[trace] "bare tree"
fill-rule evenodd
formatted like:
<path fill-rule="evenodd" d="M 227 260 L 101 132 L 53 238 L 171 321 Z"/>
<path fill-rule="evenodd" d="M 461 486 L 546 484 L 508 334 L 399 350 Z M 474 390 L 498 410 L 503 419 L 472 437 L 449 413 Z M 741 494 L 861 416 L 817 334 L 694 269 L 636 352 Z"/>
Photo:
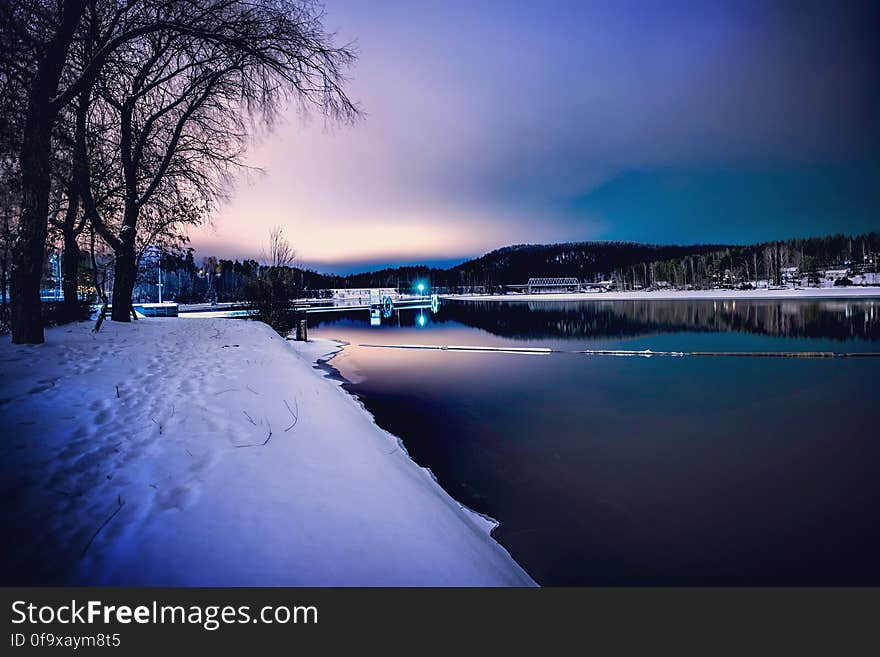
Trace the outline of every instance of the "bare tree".
<path fill-rule="evenodd" d="M 116 321 L 128 321 L 131 296 L 137 272 L 137 237 L 144 215 L 173 219 L 173 224 L 198 223 L 210 210 L 214 202 L 225 193 L 234 174 L 244 166 L 242 158 L 255 122 L 271 123 L 282 103 L 290 97 L 321 108 L 337 118 L 352 119 L 358 111 L 341 90 L 341 68 L 353 58 L 350 50 L 328 48 L 328 39 L 310 5 L 286 3 L 228 4 L 239 9 L 224 14 L 213 34 L 222 34 L 222 38 L 177 29 L 151 33 L 120 48 L 117 58 L 109 62 L 98 86 L 98 96 L 114 113 L 119 129 L 118 149 L 124 188 L 121 220 L 114 232 L 97 212 L 92 213 L 96 229 L 116 253 L 112 318 Z"/>
<path fill-rule="evenodd" d="M 68 321 L 78 319 L 80 314 L 78 295 L 79 285 L 79 269 L 81 254 L 79 240 L 87 224 L 87 217 L 80 201 L 81 172 L 76 163 L 76 152 L 80 141 L 85 142 L 86 137 L 89 90 L 85 90 L 73 109 L 72 115 L 59 122 L 56 132 L 56 146 L 53 156 L 53 174 L 51 178 L 49 229 L 60 236 L 62 259 L 61 263 L 63 299 L 62 317 Z"/>
<path fill-rule="evenodd" d="M 0 334 L 10 330 L 10 316 L 8 292 L 12 253 L 17 227 L 21 197 L 19 181 L 18 160 L 26 103 L 25 91 L 27 80 L 24 74 L 27 69 L 22 67 L 20 63 L 22 52 L 28 48 L 23 38 L 12 29 L 13 24 L 6 22 L 11 9 L 0 3 L 0 83 Z"/>
<path fill-rule="evenodd" d="M 27 100 L 21 137 L 19 158 L 21 195 L 18 235 L 13 248 L 12 293 L 12 338 L 15 343 L 42 343 L 43 339 L 40 305 L 40 284 L 48 224 L 50 182 L 51 134 L 58 113 L 63 105 L 58 100 L 58 88 L 70 46 L 86 4 L 84 0 L 67 0 L 59 3 L 43 2 L 11 2 L 1 4 L 0 24 L 4 24 L 4 42 L 14 42 L 18 54 L 23 57 L 22 66 L 31 65 L 31 70 L 22 71 L 20 76 L 27 84 Z"/>
<path fill-rule="evenodd" d="M 282 227 L 274 227 L 270 230 L 267 250 L 261 255 L 265 265 L 260 268 L 259 277 L 248 282 L 245 288 L 245 296 L 255 311 L 254 318 L 268 324 L 283 336 L 290 331 L 294 324 L 294 312 L 292 306 L 292 301 L 296 294 L 296 288 L 293 265 L 295 254 L 294 249 L 284 235 Z"/>
<path fill-rule="evenodd" d="M 220 191 L 218 172 L 236 168 L 239 153 L 226 147 L 243 145 L 242 138 L 258 119 L 270 123 L 285 100 L 294 99 L 305 105 L 317 105 L 328 117 L 353 118 L 358 110 L 343 92 L 343 71 L 355 57 L 350 47 L 333 47 L 332 36 L 323 31 L 320 8 L 308 0 L 10 0 L 0 4 L 3 42 L 15 45 L 27 99 L 19 152 L 21 191 L 20 225 L 13 253 L 13 342 L 42 343 L 39 289 L 48 225 L 51 172 L 52 132 L 60 112 L 90 87 L 103 82 L 102 98 L 117 110 L 120 124 L 119 145 L 125 186 L 121 225 L 115 235 L 106 225 L 99 231 L 117 253 L 114 319 L 126 320 L 136 268 L 136 232 L 139 215 L 177 170 L 186 179 L 185 164 L 196 154 L 197 166 L 189 166 L 189 183 L 208 199 Z M 81 182 L 81 200 L 92 222 L 98 210 L 87 197 L 87 182 Z M 93 45 L 79 50 L 80 61 L 71 62 L 71 47 L 79 38 Z M 200 136 L 207 147 L 200 152 L 195 148 Z M 206 140 L 220 138 L 220 149 Z M 212 182 L 205 192 L 199 181 Z"/>
<path fill-rule="evenodd" d="M 270 268 L 275 269 L 292 266 L 295 259 L 295 251 L 289 241 L 284 237 L 283 228 L 278 225 L 269 230 L 268 252 L 263 255 L 262 258 Z"/>
<path fill-rule="evenodd" d="M 10 314 L 7 293 L 12 250 L 16 225 L 17 205 L 19 198 L 17 187 L 17 178 L 14 159 L 4 158 L 0 162 L 0 333 L 6 333 L 9 329 Z"/>

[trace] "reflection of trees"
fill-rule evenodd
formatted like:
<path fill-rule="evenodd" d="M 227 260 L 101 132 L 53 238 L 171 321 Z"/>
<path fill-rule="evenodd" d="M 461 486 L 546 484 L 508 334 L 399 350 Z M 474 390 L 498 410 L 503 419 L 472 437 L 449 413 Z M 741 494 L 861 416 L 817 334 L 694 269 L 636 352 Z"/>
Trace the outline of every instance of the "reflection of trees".
<path fill-rule="evenodd" d="M 588 336 L 593 337 L 626 337 L 658 332 L 695 331 L 717 332 L 734 331 L 776 336 L 827 338 L 842 340 L 855 337 L 873 340 L 880 339 L 880 303 L 873 301 L 747 301 L 726 300 L 706 301 L 635 301 L 544 302 L 448 302 L 441 306 L 438 321 L 455 321 L 503 336 L 524 338 Z"/>

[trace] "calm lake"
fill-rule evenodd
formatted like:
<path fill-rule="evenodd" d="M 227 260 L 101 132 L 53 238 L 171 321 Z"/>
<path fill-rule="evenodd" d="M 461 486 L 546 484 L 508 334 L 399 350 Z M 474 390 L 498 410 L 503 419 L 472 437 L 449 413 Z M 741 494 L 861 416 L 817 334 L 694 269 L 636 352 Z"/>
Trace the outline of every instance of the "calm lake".
<path fill-rule="evenodd" d="M 880 351 L 880 300 L 736 301 L 443 302 L 439 310 L 396 311 L 373 327 L 367 311 L 311 316 L 311 337 L 336 338 L 352 343 L 331 361 L 382 427 L 401 437 L 413 460 L 431 469 L 445 489 L 460 502 L 501 522 L 493 535 L 538 582 L 545 585 L 770 584 L 880 584 L 880 358 L 810 359 L 703 357 L 622 357 L 561 353 L 541 355 L 391 349 L 359 346 L 365 344 L 415 344 L 690 351 Z"/>

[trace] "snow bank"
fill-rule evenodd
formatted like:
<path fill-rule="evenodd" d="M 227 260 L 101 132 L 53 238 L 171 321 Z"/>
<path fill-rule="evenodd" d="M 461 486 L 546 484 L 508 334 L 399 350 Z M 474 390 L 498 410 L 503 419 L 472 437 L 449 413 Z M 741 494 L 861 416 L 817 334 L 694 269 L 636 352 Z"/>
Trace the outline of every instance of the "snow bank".
<path fill-rule="evenodd" d="M 880 298 L 880 287 L 839 287 L 835 288 L 812 288 L 733 290 L 676 290 L 628 291 L 540 294 L 476 295 L 444 295 L 440 298 L 463 300 L 490 301 L 539 301 L 543 300 L 562 301 L 580 301 L 657 300 L 744 299 L 744 300 L 807 299 Z"/>
<path fill-rule="evenodd" d="M 50 330 L 45 345 L 15 347 L 5 340 L 0 348 L 0 408 L 3 438 L 0 448 L 4 501 L 2 516 L 4 583 L 122 585 L 528 585 L 535 583 L 489 535 L 493 523 L 461 507 L 400 448 L 397 439 L 377 427 L 355 399 L 312 362 L 339 347 L 324 341 L 293 345 L 259 323 L 235 320 L 153 318 L 130 324 L 107 323 L 96 337 L 87 323 Z"/>

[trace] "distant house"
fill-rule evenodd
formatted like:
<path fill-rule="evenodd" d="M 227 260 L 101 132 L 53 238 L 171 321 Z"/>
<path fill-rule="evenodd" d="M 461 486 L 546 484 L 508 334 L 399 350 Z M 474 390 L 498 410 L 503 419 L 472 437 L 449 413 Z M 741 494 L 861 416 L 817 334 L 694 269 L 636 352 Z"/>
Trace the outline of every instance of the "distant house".
<path fill-rule="evenodd" d="M 832 284 L 838 280 L 841 279 L 847 278 L 849 273 L 849 269 L 830 269 L 824 271 L 823 280 L 826 282 Z"/>
<path fill-rule="evenodd" d="M 781 269 L 781 276 L 783 283 L 794 283 L 800 281 L 800 273 L 798 267 L 785 267 Z"/>

